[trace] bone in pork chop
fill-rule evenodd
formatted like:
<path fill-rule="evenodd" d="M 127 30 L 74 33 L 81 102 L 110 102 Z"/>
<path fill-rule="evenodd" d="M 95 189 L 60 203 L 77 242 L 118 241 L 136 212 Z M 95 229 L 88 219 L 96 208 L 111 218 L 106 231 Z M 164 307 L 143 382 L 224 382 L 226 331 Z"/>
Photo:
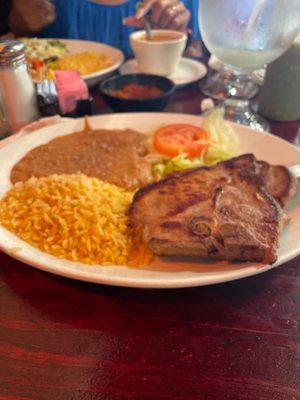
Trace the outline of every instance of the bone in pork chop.
<path fill-rule="evenodd" d="M 294 182 L 292 176 L 288 173 L 277 174 L 277 169 L 282 167 L 273 167 L 266 163 L 258 162 L 252 154 L 248 154 L 223 162 L 211 167 L 202 167 L 173 174 L 158 182 L 147 186 L 136 193 L 130 211 L 132 225 L 142 233 L 145 242 L 156 255 L 189 255 L 231 260 L 253 261 L 273 264 L 276 260 L 276 253 L 283 215 L 283 211 L 279 203 L 283 204 L 293 192 Z M 271 176 L 273 180 L 263 180 Z"/>

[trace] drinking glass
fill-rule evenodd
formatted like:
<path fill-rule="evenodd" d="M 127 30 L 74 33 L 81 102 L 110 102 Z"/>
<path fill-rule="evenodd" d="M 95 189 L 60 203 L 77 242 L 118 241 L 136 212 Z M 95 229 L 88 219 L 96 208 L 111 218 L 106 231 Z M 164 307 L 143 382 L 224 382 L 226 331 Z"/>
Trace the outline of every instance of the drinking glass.
<path fill-rule="evenodd" d="M 219 71 L 215 72 L 210 72 L 205 78 L 201 80 L 200 84 L 200 88 L 202 92 L 208 96 L 218 100 L 223 100 L 227 97 L 241 98 L 251 99 L 257 94 L 258 90 L 258 85 L 252 80 L 252 76 L 250 75 L 247 76 L 247 80 L 240 81 L 239 74 L 237 77 L 231 69 L 229 69 L 227 65 L 223 65 Z"/>
<path fill-rule="evenodd" d="M 256 69 L 262 68 L 266 64 L 271 62 L 285 52 L 292 43 L 300 29 L 300 0 L 200 0 L 199 5 L 199 21 L 202 37 L 206 47 L 230 69 L 234 72 L 241 85 L 249 80 L 249 75 Z M 226 118 L 251 127 L 258 130 L 265 130 L 267 126 L 266 121 L 250 109 L 248 99 L 242 96 L 238 99 L 231 98 L 224 100 L 225 114 Z"/>

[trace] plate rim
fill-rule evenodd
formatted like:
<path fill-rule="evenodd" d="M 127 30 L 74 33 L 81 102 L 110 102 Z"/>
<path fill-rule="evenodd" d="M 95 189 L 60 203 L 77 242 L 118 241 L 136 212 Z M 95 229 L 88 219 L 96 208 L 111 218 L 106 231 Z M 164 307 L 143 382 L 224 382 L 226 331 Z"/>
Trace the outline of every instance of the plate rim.
<path fill-rule="evenodd" d="M 53 274 L 81 281 L 90 282 L 100 284 L 128 287 L 155 289 L 165 289 L 191 287 L 208 285 L 228 282 L 256 275 L 267 271 L 287 262 L 300 254 L 300 247 L 289 253 L 273 265 L 252 264 L 260 267 L 254 272 L 250 269 L 238 269 L 228 274 L 220 280 L 220 277 L 212 275 L 210 276 L 201 276 L 201 272 L 198 276 L 185 277 L 176 279 L 170 279 L 158 280 L 154 278 L 150 279 L 134 278 L 131 277 L 102 275 L 97 272 L 87 274 L 86 272 L 68 268 L 68 265 L 74 265 L 73 261 L 63 260 L 67 265 L 57 271 L 55 266 L 39 264 L 38 258 L 33 261 L 17 253 L 13 254 L 0 243 L 0 249 L 6 254 L 28 265 Z M 99 115 L 88 117 L 94 120 L 105 118 L 115 118 L 119 115 L 126 118 L 127 116 L 131 118 L 135 115 L 139 115 L 139 117 L 150 117 L 154 115 L 162 117 L 167 119 L 175 115 L 187 118 L 195 117 L 201 121 L 203 118 L 199 115 L 175 113 L 150 113 L 119 113 L 116 115 Z M 253 134 L 265 135 L 270 137 L 276 141 L 283 142 L 285 146 L 289 146 L 300 154 L 300 149 L 290 143 L 279 137 L 267 132 L 256 132 L 251 129 L 240 125 L 236 125 L 241 129 L 247 130 Z M 25 136 L 20 137 L 16 136 L 14 140 L 7 143 L 4 147 L 12 146 Z M 36 249 L 20 239 L 15 235 L 1 226 L 1 230 L 4 230 L 8 232 L 19 240 L 32 248 Z M 49 125 L 25 135 L 35 134 L 39 131 L 49 128 Z M 54 128 L 63 123 L 53 124 Z M 217 271 L 219 276 L 223 271 Z M 69 121 L 64 122 L 65 125 L 71 122 Z M 42 254 L 47 254 L 42 251 L 38 250 Z M 56 258 L 48 254 L 46 256 Z M 77 123 L 73 120 L 72 123 Z"/>
<path fill-rule="evenodd" d="M 154 279 L 143 280 L 131 278 L 117 277 L 107 275 L 93 274 L 90 275 L 83 272 L 70 269 L 64 267 L 60 270 L 56 271 L 50 266 L 40 264 L 36 261 L 28 263 L 22 256 L 19 256 L 8 251 L 0 244 L 0 250 L 9 257 L 21 262 L 27 266 L 58 276 L 78 281 L 104 285 L 109 286 L 125 287 L 145 289 L 176 289 L 194 287 L 208 286 L 213 285 L 236 281 L 242 279 L 253 276 L 259 275 L 284 264 L 298 256 L 300 253 L 300 249 L 295 253 L 273 265 L 261 265 L 254 274 L 250 271 L 233 276 L 228 276 L 221 280 L 220 279 L 216 279 L 212 276 L 203 279 L 200 275 L 196 278 L 192 277 L 174 281 L 167 280 L 163 281 L 158 281 Z M 67 264 L 72 263 L 72 261 L 64 260 Z M 93 264 L 89 266 L 93 269 Z"/>

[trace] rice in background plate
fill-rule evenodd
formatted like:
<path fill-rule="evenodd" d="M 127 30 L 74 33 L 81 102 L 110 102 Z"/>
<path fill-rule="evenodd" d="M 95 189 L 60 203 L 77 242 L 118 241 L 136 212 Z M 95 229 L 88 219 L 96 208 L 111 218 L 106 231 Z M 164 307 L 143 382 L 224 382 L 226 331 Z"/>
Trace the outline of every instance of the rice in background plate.
<path fill-rule="evenodd" d="M 50 64 L 49 69 L 52 70 L 75 70 L 79 72 L 81 76 L 88 75 L 102 70 L 107 68 L 112 65 L 111 59 L 105 55 L 94 52 L 84 52 L 82 53 L 72 54 L 64 56 L 55 61 Z"/>

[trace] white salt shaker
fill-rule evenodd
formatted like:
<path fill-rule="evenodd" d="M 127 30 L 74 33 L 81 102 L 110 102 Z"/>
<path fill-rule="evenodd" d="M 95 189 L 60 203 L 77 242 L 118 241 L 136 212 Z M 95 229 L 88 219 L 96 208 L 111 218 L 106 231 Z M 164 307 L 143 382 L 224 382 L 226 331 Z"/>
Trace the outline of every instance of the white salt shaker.
<path fill-rule="evenodd" d="M 36 93 L 34 84 L 29 74 L 25 58 L 24 51 L 25 46 L 22 42 L 13 40 L 0 40 L 0 87 L 2 108 L 4 112 L 12 133 L 16 132 L 27 124 L 39 118 Z"/>

